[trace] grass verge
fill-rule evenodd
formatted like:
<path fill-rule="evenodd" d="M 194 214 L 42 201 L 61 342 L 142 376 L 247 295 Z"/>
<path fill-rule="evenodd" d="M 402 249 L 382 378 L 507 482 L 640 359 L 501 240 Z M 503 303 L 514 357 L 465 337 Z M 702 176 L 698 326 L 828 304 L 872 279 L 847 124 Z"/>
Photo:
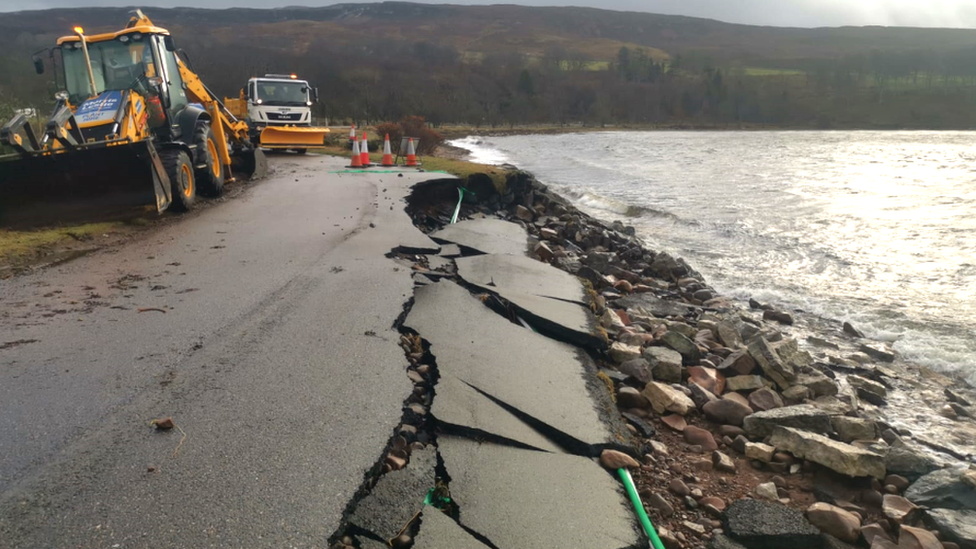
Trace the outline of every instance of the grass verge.
<path fill-rule="evenodd" d="M 469 176 L 477 174 L 485 174 L 491 179 L 496 189 L 501 193 L 504 189 L 508 170 L 496 166 L 476 163 L 458 159 L 430 156 L 421 157 L 422 168 L 431 171 L 444 171 L 463 180 L 467 180 Z M 324 148 L 323 152 L 330 155 L 350 158 L 351 152 L 344 148 L 336 146 Z M 382 154 L 371 152 L 370 157 L 372 163 L 379 164 L 382 160 Z"/>
<path fill-rule="evenodd" d="M 16 230 L 0 229 L 0 265 L 7 264 L 17 264 L 31 261 L 56 246 L 69 242 L 85 243 L 93 240 L 97 237 L 115 232 L 125 225 L 123 222 L 112 222 L 90 223 L 72 226 L 52 227 L 40 229 L 20 231 Z"/>

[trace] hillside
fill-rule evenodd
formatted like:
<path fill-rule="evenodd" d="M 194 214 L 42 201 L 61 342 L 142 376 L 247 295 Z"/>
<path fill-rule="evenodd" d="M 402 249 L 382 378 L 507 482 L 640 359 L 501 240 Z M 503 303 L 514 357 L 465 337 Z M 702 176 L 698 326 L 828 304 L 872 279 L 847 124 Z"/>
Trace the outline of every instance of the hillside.
<path fill-rule="evenodd" d="M 719 123 L 909 127 L 970 127 L 976 116 L 948 114 L 970 98 L 976 70 L 976 30 L 860 27 L 808 29 L 747 26 L 696 18 L 580 8 L 433 5 L 389 2 L 374 4 L 342 4 L 323 8 L 245 9 L 147 9 L 156 24 L 169 28 L 202 74 L 217 91 L 232 95 L 251 74 L 296 70 L 328 92 L 319 114 L 333 117 L 388 118 L 416 112 L 438 121 L 495 124 L 532 122 Z M 20 104 L 51 95 L 50 84 L 32 73 L 28 57 L 79 23 L 90 32 L 114 30 L 126 21 L 128 9 L 87 8 L 19 12 L 0 15 L 0 102 Z"/>

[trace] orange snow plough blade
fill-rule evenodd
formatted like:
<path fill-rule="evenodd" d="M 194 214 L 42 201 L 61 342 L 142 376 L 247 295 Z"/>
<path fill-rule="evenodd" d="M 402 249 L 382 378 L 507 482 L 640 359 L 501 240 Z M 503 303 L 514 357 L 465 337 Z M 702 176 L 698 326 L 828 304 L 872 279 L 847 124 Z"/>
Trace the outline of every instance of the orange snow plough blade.
<path fill-rule="evenodd" d="M 270 149 L 290 149 L 297 150 L 323 148 L 325 139 L 330 132 L 329 128 L 293 126 L 268 126 L 263 129 L 260 135 L 260 147 Z"/>

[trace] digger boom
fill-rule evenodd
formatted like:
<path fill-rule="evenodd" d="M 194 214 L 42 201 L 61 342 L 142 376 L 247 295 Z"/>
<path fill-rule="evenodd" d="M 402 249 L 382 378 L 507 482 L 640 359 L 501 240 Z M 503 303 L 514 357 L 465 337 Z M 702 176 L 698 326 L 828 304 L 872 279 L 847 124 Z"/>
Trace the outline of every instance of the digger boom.
<path fill-rule="evenodd" d="M 218 142 L 227 144 L 240 149 L 255 149 L 249 139 L 248 126 L 246 122 L 237 119 L 216 97 L 207 87 L 196 73 L 190 70 L 184 61 L 178 58 L 179 69 L 190 99 L 201 104 L 211 117 L 211 128 Z M 228 146 L 223 146 L 217 151 L 221 163 L 230 171 L 232 163 Z"/>

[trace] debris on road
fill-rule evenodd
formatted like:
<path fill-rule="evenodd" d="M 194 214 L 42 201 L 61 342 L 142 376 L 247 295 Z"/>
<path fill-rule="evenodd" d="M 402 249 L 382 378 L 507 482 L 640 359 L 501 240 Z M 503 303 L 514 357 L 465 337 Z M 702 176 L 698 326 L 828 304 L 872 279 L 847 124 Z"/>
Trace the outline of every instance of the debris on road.
<path fill-rule="evenodd" d="M 165 418 L 155 419 L 150 422 L 150 426 L 154 427 L 158 430 L 170 430 L 174 428 L 175 424 L 174 420 L 170 416 Z"/>

